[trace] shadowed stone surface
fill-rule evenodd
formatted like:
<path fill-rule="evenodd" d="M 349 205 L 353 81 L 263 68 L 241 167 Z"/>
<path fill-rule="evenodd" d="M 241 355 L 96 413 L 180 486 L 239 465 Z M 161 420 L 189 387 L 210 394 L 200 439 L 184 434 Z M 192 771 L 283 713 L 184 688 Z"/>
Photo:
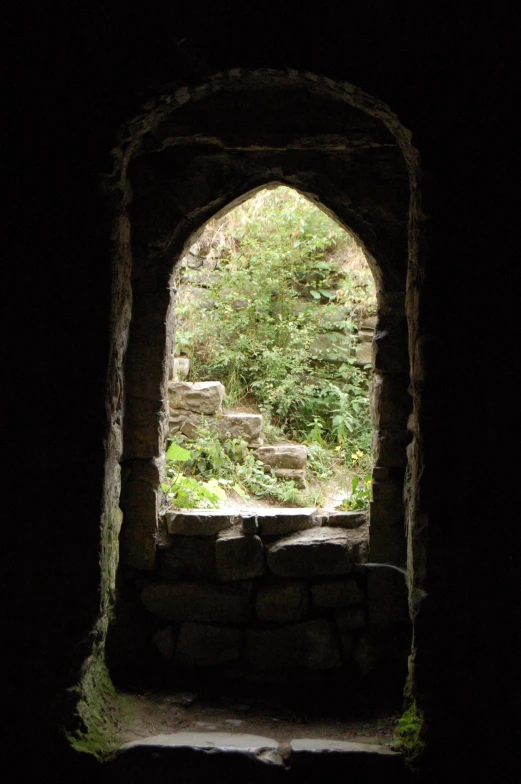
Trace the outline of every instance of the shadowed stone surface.
<path fill-rule="evenodd" d="M 354 579 L 331 581 L 315 585 L 311 588 L 313 603 L 316 607 L 345 607 L 361 603 L 364 599 L 364 594 Z"/>
<path fill-rule="evenodd" d="M 170 534 L 184 535 L 189 536 L 212 536 L 224 529 L 231 527 L 233 523 L 233 518 L 228 514 L 218 510 L 188 510 L 180 512 L 175 511 L 166 513 L 165 516 Z"/>
<path fill-rule="evenodd" d="M 317 528 L 303 532 L 299 532 L 276 543 L 268 549 L 268 566 L 276 575 L 291 577 L 309 577 L 319 575 L 348 574 L 354 566 L 351 554 L 353 541 L 350 537 L 350 532 L 333 528 Z"/>
<path fill-rule="evenodd" d="M 260 631 L 250 631 L 247 635 L 247 652 L 248 658 L 258 669 L 275 669 L 291 667 L 302 667 L 310 669 L 328 669 L 340 666 L 340 656 L 333 637 L 329 623 L 323 619 L 317 619 L 308 622 L 285 627 L 280 629 Z"/>
<path fill-rule="evenodd" d="M 175 641 L 172 627 L 168 626 L 156 632 L 152 637 L 152 639 L 157 648 L 165 660 L 170 660 L 173 655 L 175 645 Z"/>
<path fill-rule="evenodd" d="M 357 641 L 352 652 L 352 656 L 362 674 L 365 675 L 372 671 L 378 662 L 379 658 L 379 650 L 373 637 L 369 633 L 364 633 Z"/>
<path fill-rule="evenodd" d="M 301 509 L 271 507 L 262 509 L 255 510 L 260 534 L 263 535 L 281 535 L 311 528 L 315 525 L 313 516 L 316 511 L 316 508 L 299 508 Z"/>
<path fill-rule="evenodd" d="M 221 627 L 195 623 L 183 623 L 180 630 L 175 655 L 175 663 L 193 666 L 216 666 L 238 659 L 241 649 L 242 633 L 237 629 Z"/>
<path fill-rule="evenodd" d="M 337 613 L 337 625 L 338 629 L 341 633 L 345 633 L 353 631 L 363 627 L 365 624 L 365 612 L 363 608 L 354 608 L 352 609 L 342 610 Z"/>
<path fill-rule="evenodd" d="M 277 445 L 263 446 L 256 450 L 254 454 L 264 465 L 268 465 L 274 469 L 278 468 L 287 469 L 304 469 L 307 459 L 307 449 L 304 445 L 282 444 Z"/>
<path fill-rule="evenodd" d="M 174 621 L 197 621 L 221 623 L 234 623 L 248 620 L 251 616 L 250 597 L 252 588 L 241 586 L 206 585 L 193 583 L 156 583 L 144 587 L 141 593 L 141 601 L 148 610 L 161 618 Z"/>
<path fill-rule="evenodd" d="M 201 382 L 185 382 L 171 381 L 168 385 L 169 404 L 171 409 L 180 409 L 189 411 L 199 414 L 215 414 L 221 410 L 225 392 L 224 386 L 219 382 L 215 381 Z"/>
<path fill-rule="evenodd" d="M 196 578 L 210 579 L 215 578 L 216 573 L 215 558 L 215 541 L 212 537 L 172 536 L 168 549 L 160 553 L 160 561 L 159 576 L 165 579 Z"/>
<path fill-rule="evenodd" d="M 327 512 L 327 517 L 323 524 L 330 527 L 334 527 L 350 529 L 357 528 L 363 525 L 367 520 L 365 513 L 355 511 L 351 512 L 337 511 Z"/>
<path fill-rule="evenodd" d="M 262 586 L 259 590 L 256 602 L 256 613 L 259 620 L 267 622 L 288 622 L 301 620 L 305 615 L 308 609 L 309 599 L 307 586 L 302 583 L 293 583 L 286 585 L 272 585 Z"/>
<path fill-rule="evenodd" d="M 240 530 L 220 535 L 216 543 L 216 563 L 217 575 L 220 580 L 238 580 L 258 577 L 264 574 L 266 569 L 264 559 L 262 540 L 258 536 L 241 534 Z"/>

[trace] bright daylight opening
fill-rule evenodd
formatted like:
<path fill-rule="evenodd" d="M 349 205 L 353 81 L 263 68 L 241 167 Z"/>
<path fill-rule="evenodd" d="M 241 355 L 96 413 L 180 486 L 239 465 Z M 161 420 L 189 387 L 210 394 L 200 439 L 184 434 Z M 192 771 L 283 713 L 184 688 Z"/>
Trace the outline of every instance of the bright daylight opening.
<path fill-rule="evenodd" d="M 352 236 L 306 198 L 290 188 L 281 186 L 261 191 L 223 217 L 210 221 L 178 265 L 175 348 L 170 389 L 170 419 L 167 476 L 164 486 L 169 508 L 248 508 L 262 506 L 315 508 L 318 514 L 336 511 L 367 512 L 370 496 L 371 472 L 371 427 L 369 407 L 369 389 L 371 373 L 371 342 L 376 320 L 376 295 L 374 281 L 362 250 Z"/>

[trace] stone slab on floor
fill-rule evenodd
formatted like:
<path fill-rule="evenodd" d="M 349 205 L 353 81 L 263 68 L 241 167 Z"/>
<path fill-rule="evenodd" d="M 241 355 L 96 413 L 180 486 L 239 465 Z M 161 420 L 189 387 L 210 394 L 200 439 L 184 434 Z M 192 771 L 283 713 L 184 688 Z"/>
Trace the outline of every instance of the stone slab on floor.
<path fill-rule="evenodd" d="M 223 530 L 232 526 L 233 522 L 233 516 L 219 509 L 210 509 L 206 510 L 194 510 L 174 511 L 166 512 L 165 517 L 169 533 L 174 535 L 195 536 L 213 536 Z"/>
<path fill-rule="evenodd" d="M 132 741 L 123 745 L 122 750 L 133 748 L 137 746 L 151 746 L 175 748 L 186 747 L 210 750 L 226 751 L 239 749 L 249 753 L 259 753 L 265 750 L 278 750 L 278 742 L 273 739 L 255 735 L 238 733 L 229 733 L 213 731 L 205 732 L 195 732 L 188 731 L 168 734 L 159 734 L 137 741 Z"/>
<path fill-rule="evenodd" d="M 403 783 L 411 780 L 411 775 L 406 769 L 403 756 L 383 745 L 334 740 L 307 738 L 298 738 L 290 741 L 290 754 L 285 760 L 286 764 L 298 776 L 300 772 L 309 780 L 313 780 L 316 775 L 322 780 L 341 781 L 384 781 L 388 784 Z"/>
<path fill-rule="evenodd" d="M 352 571 L 354 564 L 352 553 L 353 547 L 352 532 L 335 528 L 322 527 L 298 532 L 279 541 L 268 548 L 267 560 L 269 569 L 278 576 L 289 577 L 309 577 L 325 575 L 347 574 Z"/>
<path fill-rule="evenodd" d="M 220 382 L 216 381 L 198 382 L 172 381 L 168 383 L 168 393 L 170 409 L 172 410 L 180 409 L 189 411 L 198 414 L 202 414 L 213 415 L 222 410 L 222 404 L 225 393 L 225 388 Z"/>
<path fill-rule="evenodd" d="M 233 529 L 229 532 L 225 532 L 218 537 L 215 545 L 216 551 L 216 570 L 218 579 L 225 581 L 243 580 L 261 576 L 265 573 L 266 569 L 264 557 L 264 550 L 262 540 L 257 536 L 244 534 L 239 530 Z"/>
<path fill-rule="evenodd" d="M 280 629 L 252 630 L 247 633 L 247 658 L 257 668 L 263 670 L 299 667 L 315 670 L 331 669 L 340 666 L 341 662 L 339 652 L 332 634 L 330 625 L 326 619 L 317 619 L 305 622 L 286 626 Z"/>
<path fill-rule="evenodd" d="M 214 623 L 238 623 L 249 620 L 252 616 L 251 597 L 252 586 L 210 585 L 188 582 L 182 583 L 153 583 L 145 586 L 141 593 L 141 600 L 144 606 L 155 615 L 166 620 L 175 621 L 194 621 Z"/>
<path fill-rule="evenodd" d="M 274 469 L 278 468 L 285 469 L 304 469 L 307 459 L 307 448 L 305 445 L 287 444 L 276 444 L 278 445 L 263 446 L 255 451 L 255 457 L 260 460 L 263 464 L 269 466 Z"/>
<path fill-rule="evenodd" d="M 242 643 L 242 633 L 238 629 L 197 623 L 185 623 L 181 625 L 177 642 L 174 660 L 177 664 L 192 666 L 217 666 L 239 659 Z"/>
<path fill-rule="evenodd" d="M 267 507 L 253 510 L 256 517 L 260 535 L 265 536 L 270 536 L 283 535 L 312 528 L 316 524 L 313 516 L 316 512 L 316 508 L 296 508 L 274 507 Z"/>

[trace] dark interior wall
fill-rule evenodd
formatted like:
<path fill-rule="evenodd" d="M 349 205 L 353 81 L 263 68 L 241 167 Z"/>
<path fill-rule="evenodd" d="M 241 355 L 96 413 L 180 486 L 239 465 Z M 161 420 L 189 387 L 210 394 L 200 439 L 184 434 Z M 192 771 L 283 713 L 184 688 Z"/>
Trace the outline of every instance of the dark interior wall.
<path fill-rule="evenodd" d="M 17 430 L 7 472 L 7 496 L 16 502 L 6 522 L 7 556 L 3 565 L 10 611 L 6 626 L 14 658 L 4 676 L 15 697 L 9 716 L 11 728 L 17 716 L 31 730 L 18 740 L 31 745 L 36 766 L 44 759 L 58 771 L 64 763 L 53 708 L 62 689 L 75 681 L 99 607 L 100 514 L 103 476 L 104 401 L 109 342 L 111 216 L 97 175 L 111 171 L 110 151 L 116 144 L 117 131 L 163 83 L 184 82 L 230 67 L 294 67 L 349 81 L 388 104 L 408 129 L 421 156 L 423 207 L 426 218 L 422 240 L 425 274 L 419 319 L 423 360 L 415 382 L 423 391 L 420 415 L 424 464 L 417 502 L 426 530 L 426 596 L 416 618 L 416 685 L 428 715 L 434 755 L 461 756 L 465 777 L 490 766 L 499 782 L 513 769 L 519 681 L 514 635 L 519 619 L 519 533 L 513 448 L 517 415 L 513 337 L 518 331 L 516 208 L 512 169 L 518 146 L 511 99 L 516 73 L 516 33 L 513 14 L 505 2 L 490 15 L 484 8 L 427 9 L 406 4 L 364 3 L 362 8 L 321 8 L 318 16 L 260 5 L 233 10 L 233 3 L 219 3 L 204 14 L 204 7 L 129 8 L 123 13 L 94 2 L 58 4 L 17 17 L 8 29 L 7 124 L 7 251 L 4 262 L 5 334 L 10 352 L 4 366 L 10 400 L 4 409 L 9 421 L 26 425 L 24 436 Z M 11 491 L 24 465 L 21 491 Z M 21 368 L 23 381 L 13 382 Z"/>

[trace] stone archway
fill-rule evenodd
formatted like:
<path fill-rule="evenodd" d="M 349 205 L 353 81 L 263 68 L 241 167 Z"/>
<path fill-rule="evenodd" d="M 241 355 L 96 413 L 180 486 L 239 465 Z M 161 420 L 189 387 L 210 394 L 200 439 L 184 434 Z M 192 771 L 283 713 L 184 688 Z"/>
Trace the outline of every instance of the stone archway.
<path fill-rule="evenodd" d="M 208 219 L 232 208 L 269 183 L 281 183 L 299 190 L 357 236 L 364 248 L 377 285 L 378 319 L 373 346 L 374 378 L 372 400 L 373 423 L 375 428 L 373 490 L 370 518 L 370 560 L 403 565 L 406 560 L 404 485 L 409 435 L 407 424 L 411 408 L 406 293 L 408 262 L 415 251 L 415 198 L 416 156 L 407 133 L 387 107 L 350 86 L 304 73 L 238 70 L 217 76 L 198 87 L 178 89 L 163 95 L 123 130 L 121 146 L 118 150 L 114 192 L 120 196 L 117 207 L 118 243 L 114 321 L 129 332 L 114 345 L 116 367 L 126 353 L 124 376 L 112 375 L 117 433 L 113 441 L 113 466 L 122 461 L 121 507 L 123 511 L 121 569 L 134 575 L 152 572 L 155 568 L 160 482 L 166 432 L 168 364 L 172 352 L 174 307 L 170 290 L 175 263 Z M 403 580 L 400 576 L 380 569 L 370 579 L 370 623 L 383 627 L 403 619 Z M 113 491 L 117 494 L 117 473 L 115 469 Z"/>

